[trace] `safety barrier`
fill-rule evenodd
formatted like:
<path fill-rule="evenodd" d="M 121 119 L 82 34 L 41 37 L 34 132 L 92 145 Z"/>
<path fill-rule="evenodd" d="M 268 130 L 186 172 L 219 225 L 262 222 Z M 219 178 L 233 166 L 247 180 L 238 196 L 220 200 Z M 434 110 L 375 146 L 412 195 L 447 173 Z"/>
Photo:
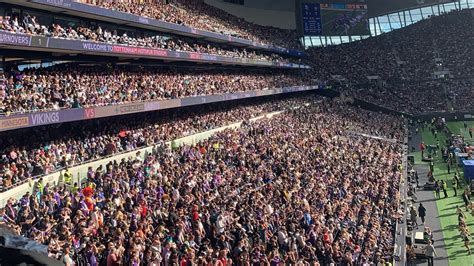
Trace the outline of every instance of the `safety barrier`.
<path fill-rule="evenodd" d="M 407 230 L 406 221 L 407 213 L 406 215 L 407 205 L 407 177 L 408 165 L 407 161 L 408 151 L 408 137 L 404 138 L 404 146 L 402 164 L 403 169 L 401 179 L 399 184 L 400 202 L 399 211 L 403 212 L 402 218 L 398 220 L 396 224 L 394 244 L 394 259 L 392 264 L 398 266 L 402 266 L 406 265 L 407 260 L 406 255 L 406 238 Z M 408 128 L 405 127 L 406 137 L 408 133 Z"/>

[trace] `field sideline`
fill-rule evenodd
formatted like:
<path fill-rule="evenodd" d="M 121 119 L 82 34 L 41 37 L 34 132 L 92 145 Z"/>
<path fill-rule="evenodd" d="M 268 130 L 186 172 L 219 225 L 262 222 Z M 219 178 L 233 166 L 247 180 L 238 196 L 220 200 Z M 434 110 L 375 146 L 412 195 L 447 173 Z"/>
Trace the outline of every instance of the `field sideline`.
<path fill-rule="evenodd" d="M 471 236 L 471 248 L 472 254 L 468 255 L 467 251 L 463 244 L 462 238 L 459 234 L 457 227 L 458 222 L 456 212 L 456 206 L 464 207 L 464 203 L 461 197 L 463 189 L 458 190 L 458 196 L 454 198 L 454 192 L 452 188 L 452 181 L 455 171 L 458 171 L 463 178 L 463 171 L 462 167 L 451 169 L 451 174 L 448 174 L 447 167 L 438 152 L 435 163 L 434 170 L 434 175 L 437 180 L 443 180 L 447 181 L 448 187 L 448 198 L 442 198 L 436 201 L 441 225 L 443 229 L 443 233 L 450 266 L 461 266 L 474 265 L 474 249 L 473 240 Z M 426 145 L 436 144 L 438 139 L 440 145 L 444 144 L 447 137 L 443 134 L 439 134 L 436 140 L 429 130 L 426 128 L 421 131 L 422 135 L 422 139 Z M 469 143 L 473 141 L 470 137 L 467 131 L 464 130 L 463 121 L 458 122 L 448 122 L 448 128 L 455 134 L 462 134 Z M 471 233 L 474 237 L 474 218 L 470 213 L 466 213 L 467 221 Z M 416 163 L 421 163 L 421 153 L 416 151 L 415 156 Z M 468 121 L 468 126 L 474 128 L 474 121 Z M 468 185 L 464 182 L 464 186 Z"/>

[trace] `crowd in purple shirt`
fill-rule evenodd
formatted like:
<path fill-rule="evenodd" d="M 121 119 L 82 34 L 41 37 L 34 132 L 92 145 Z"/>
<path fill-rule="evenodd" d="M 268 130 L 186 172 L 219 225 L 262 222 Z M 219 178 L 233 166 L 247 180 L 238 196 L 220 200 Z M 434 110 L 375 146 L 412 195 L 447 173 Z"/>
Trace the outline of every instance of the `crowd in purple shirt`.
<path fill-rule="evenodd" d="M 474 105 L 471 100 L 474 96 L 474 80 L 471 78 L 467 79 L 451 79 L 439 81 L 435 80 L 420 82 L 403 82 L 392 85 L 378 86 L 372 85 L 343 87 L 338 89 L 345 95 L 361 99 L 394 110 L 400 111 L 411 114 L 416 114 L 457 111 L 466 112 L 474 110 Z"/>
<path fill-rule="evenodd" d="M 2 222 L 20 234 L 48 245 L 49 255 L 69 264 L 94 265 L 328 265 L 380 265 L 393 260 L 395 222 L 400 218 L 398 185 L 401 175 L 402 145 L 392 141 L 357 135 L 361 133 L 397 140 L 404 138 L 403 119 L 362 110 L 340 102 L 312 97 L 297 100 L 285 113 L 270 118 L 244 123 L 241 129 L 225 130 L 195 145 L 157 151 L 143 158 L 139 156 L 90 170 L 84 187 L 61 185 L 55 188 L 40 179 L 35 190 L 17 201 L 11 199 L 1 211 Z"/>

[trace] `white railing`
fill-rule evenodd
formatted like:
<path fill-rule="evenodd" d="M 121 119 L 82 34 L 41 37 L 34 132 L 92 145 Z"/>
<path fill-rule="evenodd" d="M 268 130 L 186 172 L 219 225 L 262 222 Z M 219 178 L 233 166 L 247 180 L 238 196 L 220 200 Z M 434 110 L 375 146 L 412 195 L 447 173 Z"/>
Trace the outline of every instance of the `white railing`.
<path fill-rule="evenodd" d="M 399 209 L 403 214 L 401 218 L 396 224 L 394 243 L 394 259 L 392 264 L 396 266 L 405 266 L 407 261 L 406 254 L 406 244 L 407 226 L 406 222 L 407 216 L 407 186 L 408 165 L 407 161 L 408 151 L 408 128 L 405 128 L 406 134 L 404 141 L 404 148 L 403 152 L 402 163 L 403 169 L 401 179 L 399 184 L 400 200 L 400 204 Z"/>

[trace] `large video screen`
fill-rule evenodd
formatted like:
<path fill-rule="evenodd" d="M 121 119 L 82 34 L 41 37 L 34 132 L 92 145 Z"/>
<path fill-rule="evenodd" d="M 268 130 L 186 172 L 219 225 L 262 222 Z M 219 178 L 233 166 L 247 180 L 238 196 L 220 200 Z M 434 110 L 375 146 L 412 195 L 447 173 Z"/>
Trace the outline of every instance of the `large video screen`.
<path fill-rule="evenodd" d="M 370 32 L 368 22 L 368 13 L 367 4 L 359 3 L 355 4 L 327 3 L 302 3 L 301 7 L 303 23 L 303 32 L 305 36 L 351 36 L 370 35 Z"/>

